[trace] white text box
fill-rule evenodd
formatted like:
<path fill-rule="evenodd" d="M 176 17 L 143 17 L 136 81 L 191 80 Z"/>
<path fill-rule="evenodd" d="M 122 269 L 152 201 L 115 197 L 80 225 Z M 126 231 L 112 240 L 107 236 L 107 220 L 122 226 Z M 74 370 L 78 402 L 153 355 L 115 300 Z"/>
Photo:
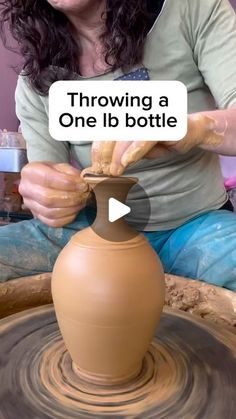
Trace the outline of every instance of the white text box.
<path fill-rule="evenodd" d="M 182 139 L 187 133 L 187 90 L 185 85 L 178 81 L 57 81 L 49 89 L 49 130 L 52 137 L 57 140 L 74 142 L 83 141 L 103 141 L 176 141 Z"/>

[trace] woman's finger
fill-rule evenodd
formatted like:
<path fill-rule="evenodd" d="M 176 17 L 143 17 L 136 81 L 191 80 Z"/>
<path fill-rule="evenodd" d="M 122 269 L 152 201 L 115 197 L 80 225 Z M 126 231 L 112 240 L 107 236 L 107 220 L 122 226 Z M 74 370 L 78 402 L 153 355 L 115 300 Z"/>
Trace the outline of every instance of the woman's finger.
<path fill-rule="evenodd" d="M 23 168 L 21 174 L 21 183 L 28 182 L 35 185 L 38 185 L 57 190 L 66 191 L 75 191 L 82 188 L 81 184 L 83 184 L 86 189 L 86 183 L 85 185 L 82 178 L 81 180 L 80 172 L 76 169 L 69 165 L 64 163 L 55 165 L 38 162 L 30 163 Z"/>
<path fill-rule="evenodd" d="M 69 224 L 75 220 L 76 216 L 76 214 L 72 216 L 64 217 L 57 219 L 50 219 L 39 214 L 36 214 L 36 218 L 40 220 L 43 223 L 49 226 L 49 227 L 58 228 L 64 227 L 65 225 Z"/>
<path fill-rule="evenodd" d="M 116 142 L 114 141 L 94 141 L 92 145 L 91 155 L 92 161 L 92 166 L 91 166 L 87 168 L 82 171 L 82 177 L 88 173 L 101 174 L 105 174 L 109 175 L 110 173 L 110 165 L 112 160 L 113 150 L 115 146 Z"/>
<path fill-rule="evenodd" d="M 116 143 L 115 141 L 94 141 L 92 147 L 92 166 L 97 173 L 109 174 L 110 165 L 112 160 L 113 151 Z"/>
<path fill-rule="evenodd" d="M 114 148 L 111 162 L 110 169 L 110 174 L 114 176 L 118 176 L 122 174 L 124 171 L 124 167 L 122 166 L 121 161 L 122 157 L 125 152 L 130 146 L 132 143 L 132 141 L 117 141 Z"/>
<path fill-rule="evenodd" d="M 33 201 L 29 199 L 25 199 L 24 201 L 25 205 L 29 208 L 34 215 L 39 214 L 44 217 L 51 220 L 55 219 L 63 218 L 77 214 L 81 209 L 82 208 L 82 204 L 80 204 L 76 206 L 60 208 L 48 208 L 35 201 Z"/>
<path fill-rule="evenodd" d="M 120 164 L 116 166 L 112 172 L 112 175 L 117 176 L 121 175 L 128 166 L 138 161 L 144 157 L 155 145 L 158 142 L 148 141 L 134 141 L 129 144 L 129 145 L 120 156 Z"/>
<path fill-rule="evenodd" d="M 89 196 L 89 192 L 82 192 L 78 191 L 76 192 L 55 190 L 43 187 L 39 185 L 35 185 L 37 186 L 34 188 L 25 187 L 27 188 L 25 190 L 23 186 L 20 191 L 23 197 L 24 202 L 28 199 L 36 202 L 45 207 L 50 208 L 64 208 L 73 207 L 79 205 L 87 200 Z"/>

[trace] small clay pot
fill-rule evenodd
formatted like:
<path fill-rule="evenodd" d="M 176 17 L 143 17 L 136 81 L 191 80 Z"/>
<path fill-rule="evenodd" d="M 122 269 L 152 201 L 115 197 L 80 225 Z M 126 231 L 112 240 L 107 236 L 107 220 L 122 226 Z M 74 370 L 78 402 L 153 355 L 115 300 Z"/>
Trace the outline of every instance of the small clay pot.
<path fill-rule="evenodd" d="M 114 222 L 108 222 L 108 199 L 112 197 L 124 202 L 129 189 L 136 183 L 136 179 L 123 177 L 115 178 L 93 177 L 87 177 L 87 181 L 95 193 L 97 204 L 97 216 L 93 225 L 75 234 L 59 255 L 53 270 L 52 283 L 52 294 L 59 326 L 67 348 L 78 371 L 85 379 L 94 381 L 105 385 L 122 383 L 131 379 L 139 373 L 142 366 L 142 361 L 155 332 L 162 312 L 164 301 L 164 276 L 163 269 L 158 257 L 143 235 L 136 232 L 122 218 Z"/>

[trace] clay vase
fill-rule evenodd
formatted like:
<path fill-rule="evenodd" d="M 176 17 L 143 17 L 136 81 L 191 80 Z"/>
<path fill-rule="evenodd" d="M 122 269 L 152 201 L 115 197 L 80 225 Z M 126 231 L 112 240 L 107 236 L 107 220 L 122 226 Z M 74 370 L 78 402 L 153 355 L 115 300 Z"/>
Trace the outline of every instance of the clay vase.
<path fill-rule="evenodd" d="M 136 232 L 121 218 L 113 222 L 108 221 L 108 199 L 112 197 L 124 203 L 130 188 L 136 183 L 137 179 L 122 177 L 113 178 L 97 177 L 87 177 L 87 181 L 95 193 L 97 204 L 97 216 L 92 226 L 75 234 L 59 255 L 54 267 L 52 278 L 52 293 L 57 318 L 64 341 L 73 361 L 74 368 L 84 379 L 105 385 L 120 384 L 132 379 L 140 372 L 143 359 L 154 334 L 162 312 L 164 300 L 164 276 L 163 269 L 158 257 L 142 234 Z"/>

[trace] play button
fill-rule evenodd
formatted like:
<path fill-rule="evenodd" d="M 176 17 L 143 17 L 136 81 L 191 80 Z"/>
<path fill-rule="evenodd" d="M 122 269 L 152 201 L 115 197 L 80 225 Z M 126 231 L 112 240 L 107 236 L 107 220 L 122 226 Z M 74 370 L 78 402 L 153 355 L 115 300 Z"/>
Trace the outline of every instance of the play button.
<path fill-rule="evenodd" d="M 131 208 L 114 198 L 109 198 L 108 217 L 108 218 L 110 222 L 114 222 L 119 219 L 123 217 L 131 212 Z"/>
<path fill-rule="evenodd" d="M 145 229 L 149 222 L 151 210 L 149 197 L 146 193 L 144 188 L 137 182 L 137 178 L 129 177 L 129 181 L 133 182 L 126 198 L 127 186 L 127 181 L 125 176 L 118 178 L 107 177 L 102 175 L 86 174 L 85 180 L 92 186 L 92 191 L 88 199 L 85 209 L 85 215 L 89 224 L 97 235 L 106 240 L 113 242 L 121 242 L 132 239 Z M 129 225 L 129 233 L 125 232 L 123 228 L 124 223 Z M 116 233 L 114 236 L 114 224 L 116 224 Z M 98 203 L 96 198 L 100 197 Z"/>

